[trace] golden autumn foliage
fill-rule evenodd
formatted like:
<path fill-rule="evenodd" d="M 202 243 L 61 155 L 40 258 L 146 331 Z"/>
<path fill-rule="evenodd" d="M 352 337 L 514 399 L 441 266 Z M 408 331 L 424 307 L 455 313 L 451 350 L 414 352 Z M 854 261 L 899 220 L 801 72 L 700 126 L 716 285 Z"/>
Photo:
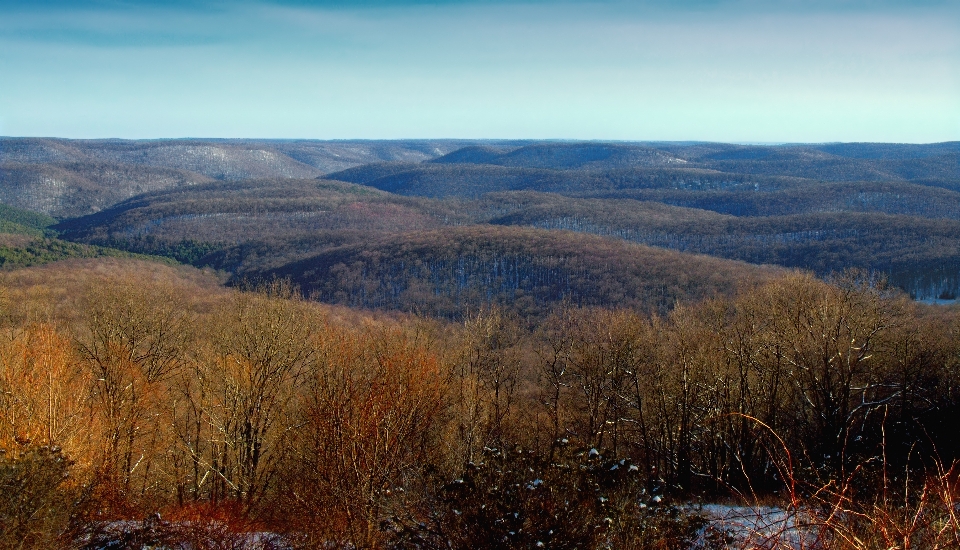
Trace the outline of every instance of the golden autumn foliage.
<path fill-rule="evenodd" d="M 436 446 L 433 436 L 441 417 L 447 383 L 439 359 L 412 334 L 397 328 L 370 328 L 358 333 L 325 324 L 322 333 L 317 367 L 304 382 L 306 389 L 302 425 L 295 445 L 296 479 L 289 480 L 294 490 L 288 496 L 290 507 L 300 513 L 316 541 L 345 539 L 368 547 L 380 541 L 379 522 L 386 509 L 403 499 L 404 488 L 431 457 L 428 450 Z"/>
<path fill-rule="evenodd" d="M 6 274 L 0 344 L 0 547 L 73 547 L 83 542 L 117 540 L 116 524 L 132 528 L 127 544 L 158 545 L 177 540 L 239 544 L 245 532 L 279 532 L 294 546 L 406 547 L 421 538 L 441 547 L 451 541 L 480 540 L 451 533 L 475 520 L 496 522 L 485 505 L 507 506 L 516 497 L 495 487 L 450 491 L 455 479 L 524 479 L 518 464 L 541 468 L 556 491 L 577 491 L 584 482 L 601 497 L 614 466 L 630 464 L 630 493 L 616 492 L 619 512 L 600 507 L 582 518 L 612 523 L 569 527 L 593 548 L 609 538 L 644 549 L 664 544 L 639 518 L 679 541 L 696 531 L 697 521 L 639 511 L 637 498 L 777 498 L 789 489 L 798 502 L 842 506 L 849 512 L 824 519 L 838 548 L 873 548 L 839 543 L 840 537 L 862 540 L 872 524 L 888 539 L 946 540 L 955 519 L 902 522 L 902 510 L 947 511 L 940 503 L 953 488 L 949 465 L 960 453 L 945 417 L 960 408 L 956 311 L 924 309 L 855 274 L 827 284 L 803 273 L 788 275 L 730 297 L 680 305 L 664 316 L 598 308 L 561 308 L 535 327 L 497 308 L 484 309 L 460 324 L 368 314 L 311 303 L 280 283 L 253 290 L 226 290 L 204 275 L 113 260 Z M 564 479 L 565 463 L 586 467 L 580 478 Z M 575 520 L 578 515 L 560 506 L 560 493 L 543 499 Z M 543 525 L 557 524 L 536 507 L 525 507 Z M 457 516 L 460 505 L 479 513 L 473 520 Z M 824 488 L 804 497 L 803 488 Z"/>
<path fill-rule="evenodd" d="M 89 444 L 90 424 L 84 420 L 89 397 L 84 390 L 90 386 L 90 375 L 83 371 L 69 340 L 57 332 L 55 328 L 46 324 L 33 324 L 8 334 L 0 356 L 0 382 L 2 406 L 5 413 L 0 419 L 0 448 L 11 449 L 17 445 L 29 443 L 51 447 L 59 447 L 76 459 Z"/>

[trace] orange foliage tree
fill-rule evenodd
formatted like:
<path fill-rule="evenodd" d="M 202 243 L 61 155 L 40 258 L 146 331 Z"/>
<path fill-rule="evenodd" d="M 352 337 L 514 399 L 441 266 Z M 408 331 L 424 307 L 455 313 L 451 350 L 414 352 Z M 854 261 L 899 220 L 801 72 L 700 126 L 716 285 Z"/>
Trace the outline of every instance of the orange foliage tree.
<path fill-rule="evenodd" d="M 317 337 L 318 356 L 316 366 L 307 379 L 303 423 L 297 443 L 298 455 L 288 475 L 290 507 L 308 522 L 308 530 L 321 540 L 344 540 L 365 548 L 375 544 L 380 537 L 378 522 L 390 508 L 403 502 L 405 489 L 415 485 L 424 464 L 433 459 L 435 428 L 442 415 L 445 380 L 439 359 L 411 334 L 399 329 L 371 326 L 363 330 L 346 330 L 325 324 Z"/>

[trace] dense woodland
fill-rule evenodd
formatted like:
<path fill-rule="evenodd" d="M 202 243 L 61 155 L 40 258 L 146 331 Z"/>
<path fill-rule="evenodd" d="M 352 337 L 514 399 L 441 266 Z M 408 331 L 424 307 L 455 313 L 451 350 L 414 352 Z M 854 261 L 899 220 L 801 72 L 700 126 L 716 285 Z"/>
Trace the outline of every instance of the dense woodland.
<path fill-rule="evenodd" d="M 388 244 L 399 235 L 448 227 L 506 225 L 589 233 L 635 243 L 720 258 L 810 270 L 822 277 L 853 267 L 886 277 L 890 283 L 918 299 L 950 299 L 960 294 L 960 176 L 955 143 L 925 145 L 841 144 L 765 147 L 712 144 L 672 144 L 396 142 L 82 142 L 0 139 L 4 202 L 58 215 L 60 237 L 77 242 L 175 258 L 179 261 L 222 269 L 237 283 L 252 277 L 299 274 L 316 258 L 312 271 L 329 269 L 321 262 L 340 257 L 345 268 L 362 261 L 353 254 L 389 255 L 368 250 L 376 243 Z M 470 245 L 451 241 L 463 233 L 438 231 L 434 248 L 457 249 Z M 402 286 L 419 286 L 422 274 L 411 271 Z M 354 292 L 346 287 L 328 291 L 325 300 Z M 347 170 L 313 176 L 352 161 Z M 59 174 L 69 166 L 78 179 Z M 456 278 L 449 265 L 441 279 Z M 385 303 L 378 298 L 364 304 Z"/>
<path fill-rule="evenodd" d="M 598 143 L 475 141 L 271 141 L 267 140 L 83 141 L 0 137 L 0 548 L 678 548 L 960 548 L 955 465 L 960 451 L 954 420 L 960 412 L 960 308 L 921 300 L 952 301 L 960 291 L 960 144 L 845 144 L 754 146 L 702 143 Z M 777 531 L 724 528 L 703 504 L 764 506 L 788 515 L 794 527 Z"/>
<path fill-rule="evenodd" d="M 884 548 L 907 537 L 944 548 L 960 542 L 946 470 L 960 454 L 953 418 L 959 413 L 960 317 L 955 309 L 919 305 L 854 272 L 829 284 L 802 273 L 788 273 L 723 297 L 681 303 L 665 316 L 626 309 L 561 306 L 534 327 L 501 308 L 481 309 L 460 322 L 368 314 L 304 300 L 282 283 L 249 290 L 226 290 L 209 274 L 134 260 L 77 260 L 5 273 L 0 348 L 0 484 L 0 542 L 6 547 L 25 547 L 169 544 L 178 539 L 237 548 L 244 532 L 268 532 L 295 547 L 505 548 L 680 548 L 695 540 L 720 546 L 730 536 L 720 532 L 704 539 L 705 519 L 683 501 L 775 499 L 811 514 L 819 540 L 836 548 Z M 902 504 L 921 519 L 898 516 Z M 847 512 L 831 517 L 832 506 Z"/>

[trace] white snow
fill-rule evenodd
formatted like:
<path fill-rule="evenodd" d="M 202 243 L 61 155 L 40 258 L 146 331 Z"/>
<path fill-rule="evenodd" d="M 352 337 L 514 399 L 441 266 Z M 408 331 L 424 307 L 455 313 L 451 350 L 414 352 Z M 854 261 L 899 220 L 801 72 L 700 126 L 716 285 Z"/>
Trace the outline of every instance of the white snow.
<path fill-rule="evenodd" d="M 701 538 L 705 539 L 709 531 L 729 533 L 734 541 L 726 547 L 732 549 L 779 550 L 814 550 L 827 548 L 827 541 L 823 532 L 807 513 L 800 510 L 791 510 L 778 507 L 764 506 L 740 506 L 713 504 L 707 504 L 700 509 L 700 513 L 710 522 L 701 533 Z"/>

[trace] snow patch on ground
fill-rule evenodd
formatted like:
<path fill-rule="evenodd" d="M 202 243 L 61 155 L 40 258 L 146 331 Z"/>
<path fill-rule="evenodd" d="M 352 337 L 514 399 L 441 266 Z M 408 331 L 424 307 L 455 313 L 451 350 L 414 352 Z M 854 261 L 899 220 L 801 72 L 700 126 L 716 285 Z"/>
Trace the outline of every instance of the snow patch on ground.
<path fill-rule="evenodd" d="M 710 522 L 704 528 L 701 534 L 701 539 L 694 547 L 705 548 L 710 535 L 724 534 L 728 541 L 726 548 L 733 549 L 770 550 L 815 550 L 827 547 L 823 533 L 811 516 L 802 510 L 795 510 L 769 506 L 741 506 L 714 504 L 702 505 L 699 513 Z"/>

